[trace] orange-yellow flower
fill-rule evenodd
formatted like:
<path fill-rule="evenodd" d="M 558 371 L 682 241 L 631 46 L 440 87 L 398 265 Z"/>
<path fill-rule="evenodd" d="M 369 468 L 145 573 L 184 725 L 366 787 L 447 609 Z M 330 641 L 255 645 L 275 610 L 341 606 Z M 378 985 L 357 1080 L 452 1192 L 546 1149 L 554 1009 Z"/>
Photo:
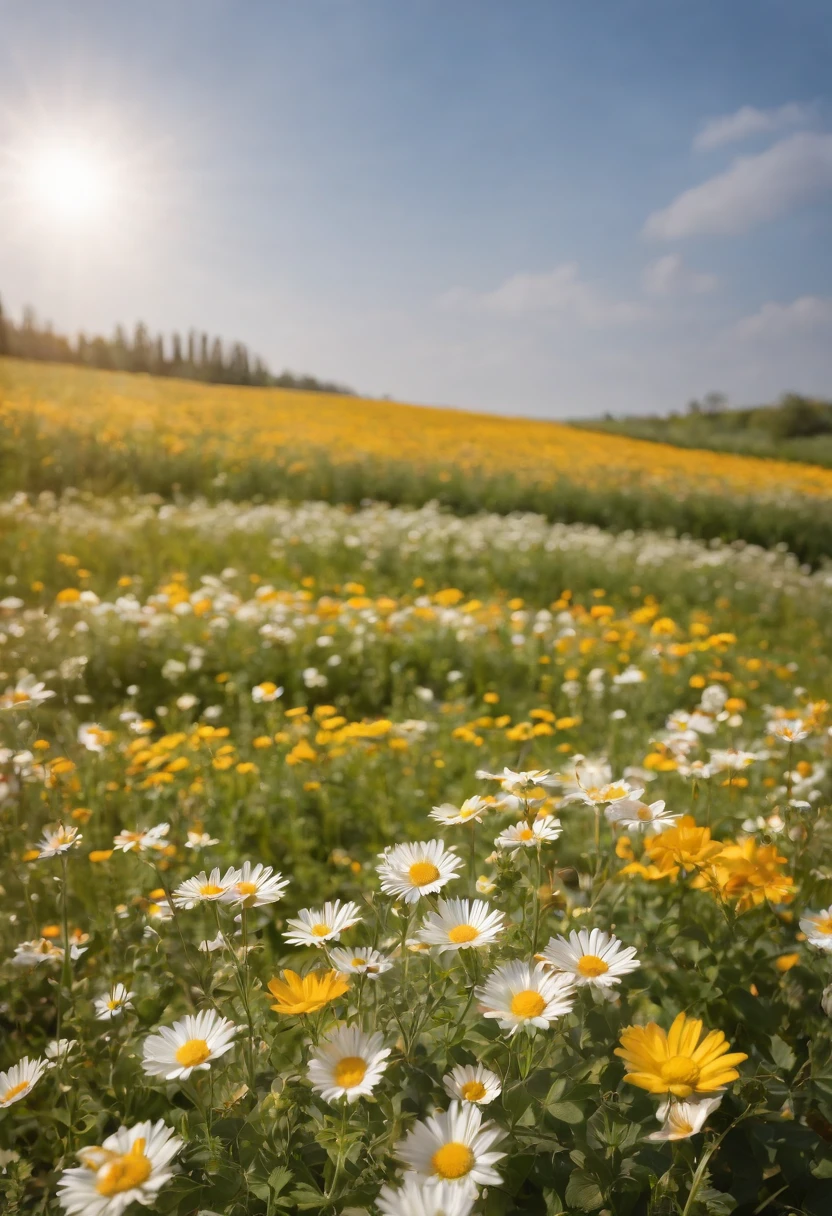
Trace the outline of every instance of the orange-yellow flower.
<path fill-rule="evenodd" d="M 656 1022 L 643 1026 L 630 1026 L 623 1031 L 620 1038 L 621 1045 L 614 1053 L 624 1060 L 628 1070 L 625 1080 L 653 1094 L 669 1094 L 684 1100 L 694 1094 L 714 1093 L 738 1077 L 736 1066 L 748 1058 L 745 1053 L 732 1052 L 723 1032 L 710 1030 L 700 1044 L 703 1022 L 680 1012 L 667 1033 Z"/>
<path fill-rule="evenodd" d="M 699 869 L 711 862 L 721 851 L 724 846 L 712 840 L 709 828 L 698 826 L 692 816 L 686 815 L 679 819 L 675 826 L 659 834 L 648 837 L 645 843 L 645 852 L 662 873 L 677 876 L 680 870 L 690 871 Z"/>
<path fill-rule="evenodd" d="M 276 1012 L 289 1015 L 297 1015 L 317 1011 L 346 992 L 349 987 L 349 981 L 335 970 L 324 973 L 312 972 L 303 977 L 288 969 L 281 972 L 282 979 L 274 978 L 268 983 L 268 988 L 278 1003 L 270 1007 Z"/>
<path fill-rule="evenodd" d="M 787 903 L 794 899 L 795 889 L 794 879 L 779 868 L 787 863 L 787 858 L 779 854 L 775 845 L 758 845 L 752 837 L 740 843 L 725 843 L 720 851 L 713 859 L 706 873 L 697 876 L 692 886 L 708 887 L 723 900 L 736 900 L 736 911 L 741 913 L 764 902 Z"/>

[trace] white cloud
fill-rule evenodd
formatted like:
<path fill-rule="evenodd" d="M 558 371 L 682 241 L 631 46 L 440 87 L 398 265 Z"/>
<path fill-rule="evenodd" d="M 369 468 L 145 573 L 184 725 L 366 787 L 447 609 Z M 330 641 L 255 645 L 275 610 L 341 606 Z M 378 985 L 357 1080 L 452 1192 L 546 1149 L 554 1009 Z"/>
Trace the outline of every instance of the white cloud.
<path fill-rule="evenodd" d="M 765 303 L 757 313 L 742 319 L 735 328 L 736 336 L 743 339 L 763 339 L 767 342 L 803 335 L 812 335 L 827 330 L 832 331 L 832 298 L 804 296 L 786 304 L 771 302 Z"/>
<path fill-rule="evenodd" d="M 694 139 L 694 148 L 701 150 L 711 149 L 732 142 L 740 141 L 759 134 L 775 133 L 793 126 L 800 126 L 810 122 L 814 115 L 813 107 L 791 101 L 777 108 L 763 110 L 750 106 L 744 106 L 733 113 L 708 120 Z"/>
<path fill-rule="evenodd" d="M 681 194 L 666 208 L 649 215 L 643 233 L 651 239 L 672 240 L 698 235 L 743 233 L 755 225 L 773 219 L 794 207 L 832 190 L 832 134 L 799 133 L 780 141 L 761 154 L 737 158 L 728 170 Z"/>
<path fill-rule="evenodd" d="M 706 293 L 715 289 L 718 281 L 714 274 L 695 271 L 686 265 L 681 255 L 675 253 L 662 256 L 645 268 L 642 278 L 645 290 L 650 294 L 659 296 Z"/>
<path fill-rule="evenodd" d="M 485 293 L 477 293 L 464 288 L 453 288 L 438 301 L 443 308 L 515 318 L 539 317 L 574 321 L 589 328 L 599 328 L 610 325 L 628 324 L 642 319 L 650 313 L 644 306 L 634 302 L 613 300 L 599 288 L 580 278 L 578 264 L 566 263 L 548 272 L 515 274 L 495 289 Z"/>

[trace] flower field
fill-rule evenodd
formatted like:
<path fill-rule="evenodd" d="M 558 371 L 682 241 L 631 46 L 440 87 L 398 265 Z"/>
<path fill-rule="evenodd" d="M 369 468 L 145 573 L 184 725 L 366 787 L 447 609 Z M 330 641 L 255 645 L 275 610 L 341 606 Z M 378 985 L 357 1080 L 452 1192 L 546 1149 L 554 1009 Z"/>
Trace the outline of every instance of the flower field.
<path fill-rule="evenodd" d="M 325 393 L 213 386 L 184 381 L 0 359 L 0 490 L 60 493 L 67 489 L 193 495 L 240 501 L 280 496 L 299 501 L 319 499 L 357 505 L 366 497 L 415 506 L 434 500 L 459 512 L 530 510 L 564 522 L 584 522 L 612 529 L 668 527 L 703 538 L 743 539 L 769 547 L 780 542 L 812 565 L 832 555 L 832 470 L 810 465 L 686 449 L 583 430 L 555 423 L 427 408 Z"/>
<path fill-rule="evenodd" d="M 480 419 L 426 412 L 426 428 L 375 433 L 380 404 L 332 399 L 313 420 L 299 394 L 253 456 L 259 405 L 231 423 L 219 413 L 240 392 L 123 378 L 118 400 L 100 372 L 83 417 L 71 403 L 94 382 L 79 372 L 7 365 L 5 499 L 0 505 L 0 889 L 0 1211 L 45 1216 L 274 1216 L 302 1212 L 405 1216 L 607 1213 L 617 1216 L 825 1216 L 832 1206 L 832 708 L 832 576 L 773 546 L 631 531 L 527 511 L 489 454 L 500 451 L 518 485 L 568 475 L 588 503 L 605 483 L 652 477 L 637 465 L 642 446 L 545 425 Z M 726 513 L 751 499 L 798 526 L 801 511 L 827 512 L 824 472 L 755 462 L 680 451 L 677 465 L 654 469 L 665 502 L 698 483 Z M 413 491 L 390 505 L 360 500 L 381 481 L 406 461 Z M 455 479 L 470 497 L 456 514 L 428 499 Z M 286 497 L 266 492 L 267 467 Z"/>

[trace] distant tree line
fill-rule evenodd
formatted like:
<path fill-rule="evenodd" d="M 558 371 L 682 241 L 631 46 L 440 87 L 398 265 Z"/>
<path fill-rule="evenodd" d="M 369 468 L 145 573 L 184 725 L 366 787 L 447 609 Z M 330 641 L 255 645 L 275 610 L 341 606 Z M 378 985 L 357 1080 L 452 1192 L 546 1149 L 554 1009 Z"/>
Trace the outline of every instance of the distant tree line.
<path fill-rule="evenodd" d="M 209 383 L 289 388 L 312 391 L 349 394 L 351 390 L 339 384 L 323 381 L 309 375 L 296 375 L 287 371 L 277 375 L 273 374 L 262 359 L 250 354 L 245 344 L 238 342 L 229 344 L 193 329 L 184 337 L 177 332 L 170 336 L 153 335 L 144 323 L 139 322 L 131 335 L 119 324 L 111 338 L 78 334 L 75 339 L 56 333 L 49 322 L 40 323 L 31 307 L 24 308 L 21 324 L 16 324 L 6 316 L 0 302 L 0 355 L 30 360 L 67 363 L 94 368 L 188 379 Z"/>

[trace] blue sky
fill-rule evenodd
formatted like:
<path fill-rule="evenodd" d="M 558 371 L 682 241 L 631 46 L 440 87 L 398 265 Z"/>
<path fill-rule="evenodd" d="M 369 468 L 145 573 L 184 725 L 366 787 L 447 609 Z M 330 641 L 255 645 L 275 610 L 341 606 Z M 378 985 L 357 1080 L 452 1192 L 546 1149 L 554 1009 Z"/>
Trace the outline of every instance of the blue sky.
<path fill-rule="evenodd" d="M 790 388 L 832 396 L 832 111 L 828 70 L 832 33 L 828 0 L 294 0 L 144 0 L 143 4 L 0 1 L 0 295 L 13 313 L 29 300 L 60 329 L 104 330 L 142 318 L 155 330 L 198 328 L 245 340 L 273 365 L 340 379 L 363 391 L 422 402 L 553 417 L 670 410 L 713 388 L 737 403 L 765 401 Z M 33 212 L 18 187 L 31 147 L 69 132 L 118 165 L 119 192 L 107 215 L 67 228 Z"/>

